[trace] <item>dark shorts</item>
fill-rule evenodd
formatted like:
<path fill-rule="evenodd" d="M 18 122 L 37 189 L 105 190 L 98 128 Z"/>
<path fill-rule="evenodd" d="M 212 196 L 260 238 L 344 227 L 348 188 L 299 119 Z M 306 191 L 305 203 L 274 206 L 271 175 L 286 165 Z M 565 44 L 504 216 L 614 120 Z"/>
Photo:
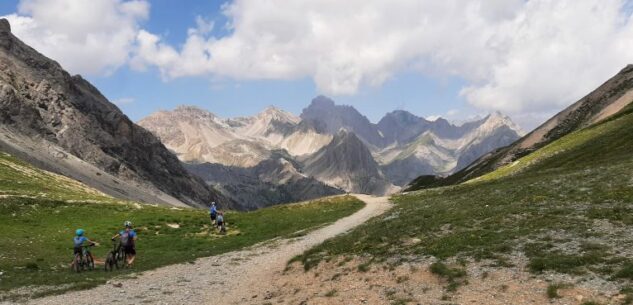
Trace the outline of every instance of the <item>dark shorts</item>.
<path fill-rule="evenodd" d="M 224 222 L 220 221 L 218 221 L 217 225 L 218 227 L 222 227 L 224 224 Z"/>
<path fill-rule="evenodd" d="M 210 216 L 211 220 L 215 220 L 217 216 L 217 214 L 210 214 Z"/>
<path fill-rule="evenodd" d="M 129 245 L 131 246 L 125 246 L 123 247 L 125 254 L 130 255 L 136 255 L 135 246 L 133 245 Z"/>
<path fill-rule="evenodd" d="M 74 247 L 73 250 L 73 255 L 80 254 L 82 254 L 82 247 Z"/>

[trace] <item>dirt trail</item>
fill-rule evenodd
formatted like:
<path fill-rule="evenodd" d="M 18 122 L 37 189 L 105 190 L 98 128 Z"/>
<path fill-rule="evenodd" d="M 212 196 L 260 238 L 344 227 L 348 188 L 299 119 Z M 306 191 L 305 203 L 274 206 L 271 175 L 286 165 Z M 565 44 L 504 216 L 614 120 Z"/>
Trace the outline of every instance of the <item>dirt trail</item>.
<path fill-rule="evenodd" d="M 68 293 L 61 295 L 32 300 L 27 304 L 58 304 L 62 305 L 79 304 L 215 304 L 220 301 L 224 304 L 264 303 L 270 291 L 274 291 L 276 287 L 271 287 L 274 279 L 279 277 L 290 259 L 310 248 L 321 243 L 327 239 L 348 231 L 375 216 L 382 214 L 391 207 L 387 197 L 374 197 L 363 195 L 354 195 L 367 204 L 363 209 L 330 225 L 312 232 L 302 237 L 289 240 L 279 240 L 266 243 L 244 250 L 196 260 L 194 264 L 180 264 L 163 267 L 155 270 L 144 272 L 133 279 L 113 279 L 113 283 L 121 283 L 122 287 L 116 288 L 111 284 L 102 285 L 93 289 Z"/>

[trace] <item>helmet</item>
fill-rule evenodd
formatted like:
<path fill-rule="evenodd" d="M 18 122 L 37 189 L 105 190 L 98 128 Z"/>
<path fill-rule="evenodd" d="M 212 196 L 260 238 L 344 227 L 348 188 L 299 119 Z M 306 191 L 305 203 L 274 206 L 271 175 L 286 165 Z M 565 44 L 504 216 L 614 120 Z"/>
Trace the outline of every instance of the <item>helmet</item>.
<path fill-rule="evenodd" d="M 77 229 L 76 231 L 76 235 L 79 236 L 83 236 L 84 232 L 84 230 L 82 229 Z"/>
<path fill-rule="evenodd" d="M 132 227 L 132 225 L 131 221 L 125 221 L 124 224 L 125 227 Z"/>
<path fill-rule="evenodd" d="M 212 202 L 212 205 L 216 205 L 216 203 L 214 202 Z"/>

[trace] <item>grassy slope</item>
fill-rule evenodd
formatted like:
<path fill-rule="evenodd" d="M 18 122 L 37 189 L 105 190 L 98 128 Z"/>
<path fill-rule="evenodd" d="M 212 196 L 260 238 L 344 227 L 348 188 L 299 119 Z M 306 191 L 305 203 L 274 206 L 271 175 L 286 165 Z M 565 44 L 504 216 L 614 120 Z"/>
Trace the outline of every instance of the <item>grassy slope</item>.
<path fill-rule="evenodd" d="M 76 228 L 84 228 L 88 237 L 102 243 L 101 247 L 94 248 L 93 253 L 99 258 L 103 258 L 111 246 L 109 238 L 118 231 L 124 220 L 131 220 L 137 227 L 139 238 L 137 249 L 139 254 L 135 272 L 175 263 L 189 261 L 197 257 L 213 255 L 234 250 L 276 237 L 291 236 L 302 230 L 316 227 L 353 213 L 362 207 L 363 203 L 352 197 L 329 198 L 307 203 L 274 207 L 246 213 L 230 212 L 225 216 L 229 227 L 229 234 L 223 237 L 209 228 L 207 210 L 177 209 L 126 202 L 120 202 L 65 178 L 35 169 L 4 154 L 0 154 L 0 195 L 0 218 L 0 299 L 11 296 L 6 291 L 28 285 L 57 285 L 59 291 L 89 287 L 102 283 L 110 277 L 131 271 L 107 273 L 100 270 L 78 274 L 69 273 L 68 264 L 72 257 L 71 239 Z M 175 229 L 166 225 L 178 223 L 181 228 Z"/>
<path fill-rule="evenodd" d="M 428 255 L 443 259 L 457 257 L 478 260 L 486 259 L 498 267 L 516 263 L 516 255 L 523 254 L 528 258 L 527 266 L 533 273 L 551 270 L 562 273 L 591 274 L 608 279 L 623 279 L 622 286 L 633 278 L 633 256 L 629 253 L 633 242 L 633 153 L 633 114 L 630 107 L 615 118 L 593 127 L 571 134 L 523 159 L 515 167 L 501 169 L 476 182 L 401 195 L 392 198 L 397 205 L 385 218 L 375 219 L 346 235 L 329 241 L 300 257 L 307 268 L 330 256 L 356 254 L 370 257 L 376 261 L 404 261 Z"/>
<path fill-rule="evenodd" d="M 82 184 L 74 180 L 53 173 L 40 170 L 5 153 L 0 152 L 0 198 L 23 197 L 57 200 L 77 200 L 107 202 L 117 202 L 114 199 Z"/>

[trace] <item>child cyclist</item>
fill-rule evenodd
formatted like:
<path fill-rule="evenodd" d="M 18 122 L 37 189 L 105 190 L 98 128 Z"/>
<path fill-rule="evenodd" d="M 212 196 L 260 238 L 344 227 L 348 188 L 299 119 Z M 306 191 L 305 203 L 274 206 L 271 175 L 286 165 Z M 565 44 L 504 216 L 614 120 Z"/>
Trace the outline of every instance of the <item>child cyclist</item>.
<path fill-rule="evenodd" d="M 127 257 L 127 261 L 126 263 L 128 267 L 131 267 L 134 262 L 136 255 L 135 245 L 137 238 L 137 234 L 132 228 L 132 224 L 129 220 L 124 222 L 125 229 L 121 231 L 117 234 L 112 237 L 112 241 L 119 237 L 122 246 Z"/>
<path fill-rule="evenodd" d="M 85 242 L 88 242 L 88 244 L 93 245 L 97 245 L 97 243 L 84 236 L 85 232 L 85 230 L 81 229 L 77 229 L 75 233 L 76 233 L 74 238 L 73 239 L 73 253 L 74 255 L 78 254 L 83 255 L 82 248 Z M 92 253 L 88 255 L 92 256 Z"/>
<path fill-rule="evenodd" d="M 224 214 L 221 210 L 219 213 L 218 211 L 217 222 L 217 227 L 220 233 L 226 233 L 226 226 L 224 218 Z"/>

